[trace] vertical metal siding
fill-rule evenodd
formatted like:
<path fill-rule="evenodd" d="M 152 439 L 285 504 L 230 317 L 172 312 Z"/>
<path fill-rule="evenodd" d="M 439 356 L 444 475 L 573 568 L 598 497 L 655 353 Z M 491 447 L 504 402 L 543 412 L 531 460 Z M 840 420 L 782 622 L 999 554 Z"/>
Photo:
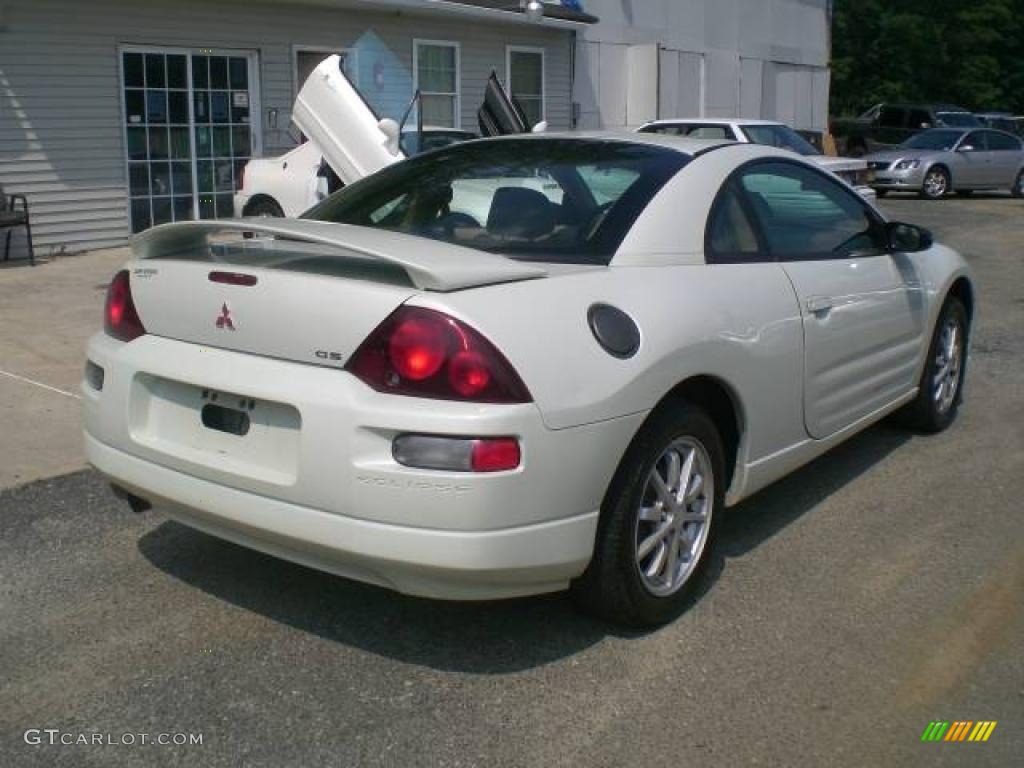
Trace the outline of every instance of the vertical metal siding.
<path fill-rule="evenodd" d="M 570 33 L 553 29 L 394 13 L 288 5 L 191 0 L 154 0 L 144 3 L 114 0 L 8 0 L 5 29 L 0 30 L 0 181 L 8 191 L 29 195 L 36 244 L 43 250 L 97 248 L 123 243 L 128 238 L 127 195 L 119 79 L 118 45 L 137 45 L 258 51 L 261 122 L 270 108 L 278 110 L 278 131 L 262 128 L 264 155 L 279 154 L 292 146 L 287 130 L 294 93 L 293 45 L 348 49 L 371 28 L 408 68 L 412 66 L 412 40 L 417 37 L 458 41 L 461 47 L 462 127 L 476 130 L 476 111 L 492 68 L 504 79 L 506 45 L 527 45 L 545 48 L 547 118 L 553 130 L 569 127 L 571 110 Z"/>

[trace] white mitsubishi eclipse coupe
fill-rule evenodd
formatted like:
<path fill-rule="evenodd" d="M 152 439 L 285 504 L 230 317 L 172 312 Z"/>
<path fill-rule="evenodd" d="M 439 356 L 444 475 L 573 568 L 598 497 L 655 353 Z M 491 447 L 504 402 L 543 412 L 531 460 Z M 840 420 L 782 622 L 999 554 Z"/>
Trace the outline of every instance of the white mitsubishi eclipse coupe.
<path fill-rule="evenodd" d="M 890 221 L 843 183 L 793 154 L 756 145 L 719 144 L 655 135 L 548 135 L 467 142 L 401 162 L 348 187 L 297 220 L 202 221 L 159 226 L 135 238 L 133 259 L 112 279 L 105 311 L 105 330 L 90 340 L 83 392 L 88 459 L 137 507 L 153 506 L 191 527 L 306 565 L 416 595 L 448 599 L 502 598 L 570 588 L 582 606 L 619 622 L 649 627 L 672 619 L 696 587 L 725 507 L 736 503 L 895 410 L 914 428 L 935 433 L 951 423 L 960 403 L 975 300 L 966 262 L 916 227 Z"/>

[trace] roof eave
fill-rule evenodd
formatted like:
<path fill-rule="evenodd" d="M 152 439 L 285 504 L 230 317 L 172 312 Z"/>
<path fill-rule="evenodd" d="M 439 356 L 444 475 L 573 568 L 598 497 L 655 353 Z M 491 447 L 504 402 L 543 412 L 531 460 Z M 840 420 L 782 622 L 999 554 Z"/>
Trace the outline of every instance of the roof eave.
<path fill-rule="evenodd" d="M 544 4 L 544 17 L 537 21 L 528 18 L 516 0 L 508 0 L 502 3 L 476 2 L 472 0 L 361 0 L 364 4 L 391 7 L 397 9 L 416 11 L 435 11 L 439 13 L 465 17 L 467 16 L 501 22 L 528 25 L 534 25 L 551 28 L 577 29 L 599 22 L 598 17 L 584 12 L 580 12 L 558 5 Z"/>

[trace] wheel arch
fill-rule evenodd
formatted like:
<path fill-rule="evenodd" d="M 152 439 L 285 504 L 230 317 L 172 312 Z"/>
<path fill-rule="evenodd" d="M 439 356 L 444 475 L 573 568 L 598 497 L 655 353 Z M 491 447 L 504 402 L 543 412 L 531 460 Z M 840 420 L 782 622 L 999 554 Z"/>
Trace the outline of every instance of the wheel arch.
<path fill-rule="evenodd" d="M 705 411 L 715 424 L 722 439 L 725 451 L 726 473 L 726 488 L 730 487 L 735 478 L 746 421 L 741 399 L 735 389 L 719 376 L 702 374 L 688 377 L 677 384 L 660 399 L 652 411 L 651 416 L 663 409 L 672 407 L 673 403 L 684 401 Z"/>
<path fill-rule="evenodd" d="M 949 188 L 947 189 L 947 193 L 952 192 L 955 188 L 955 182 L 954 175 L 950 166 L 946 162 L 939 160 L 934 161 L 924 169 L 923 178 L 927 178 L 928 173 L 936 169 L 940 169 L 944 171 L 949 181 Z"/>
<path fill-rule="evenodd" d="M 269 203 L 275 206 L 282 212 L 282 217 L 284 214 L 284 208 L 277 200 L 270 195 L 265 193 L 255 193 L 246 203 L 242 212 L 242 216 L 248 216 L 256 205 L 260 203 Z"/>
<path fill-rule="evenodd" d="M 972 334 L 975 308 L 975 298 L 974 287 L 970 279 L 965 275 L 959 275 L 952 283 L 946 293 L 946 298 L 953 297 L 957 298 L 963 304 L 967 314 L 968 338 Z"/>

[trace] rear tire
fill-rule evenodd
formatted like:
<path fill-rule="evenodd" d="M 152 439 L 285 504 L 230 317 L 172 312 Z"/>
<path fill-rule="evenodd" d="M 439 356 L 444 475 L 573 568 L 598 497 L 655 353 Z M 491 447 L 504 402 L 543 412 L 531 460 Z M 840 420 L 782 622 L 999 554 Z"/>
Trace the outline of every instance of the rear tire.
<path fill-rule="evenodd" d="M 656 627 L 675 619 L 692 599 L 703 582 L 714 545 L 718 518 L 724 505 L 725 468 L 723 443 L 714 422 L 701 410 L 683 401 L 674 401 L 656 411 L 633 440 L 614 477 L 602 505 L 593 558 L 585 573 L 572 584 L 571 594 L 579 609 L 619 624 L 642 628 Z"/>
<path fill-rule="evenodd" d="M 928 350 L 928 355 L 919 384 L 918 396 L 900 412 L 901 421 L 912 429 L 927 433 L 937 433 L 947 428 L 956 417 L 961 401 L 962 389 L 966 368 L 967 344 L 969 328 L 966 310 L 962 302 L 954 297 L 948 297 L 941 311 Z"/>

